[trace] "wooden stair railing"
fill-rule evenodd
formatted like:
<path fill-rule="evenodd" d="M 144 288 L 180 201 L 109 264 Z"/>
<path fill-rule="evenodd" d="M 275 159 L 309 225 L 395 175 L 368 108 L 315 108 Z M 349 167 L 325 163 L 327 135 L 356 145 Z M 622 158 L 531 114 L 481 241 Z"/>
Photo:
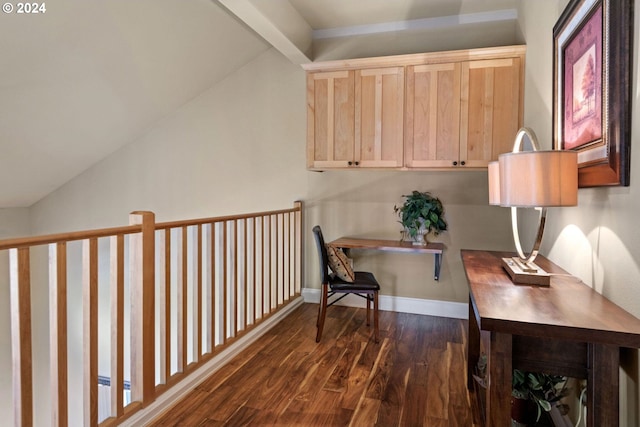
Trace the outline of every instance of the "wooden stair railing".
<path fill-rule="evenodd" d="M 117 425 L 152 402 L 186 376 L 301 294 L 302 202 L 295 202 L 293 208 L 247 214 L 182 221 L 156 223 L 153 212 L 132 212 L 129 226 L 0 241 L 0 251 L 9 251 L 12 362 L 14 426 L 30 426 L 34 424 L 34 369 L 31 303 L 32 274 L 31 253 L 34 247 L 48 245 L 48 263 L 51 426 L 70 425 L 69 398 L 77 399 L 77 393 L 70 393 L 67 350 L 69 335 L 68 309 L 79 309 L 68 304 L 71 270 L 82 269 L 82 347 L 74 350 L 83 353 L 82 400 L 73 406 L 83 409 L 81 423 L 86 426 L 104 426 Z M 109 372 L 99 372 L 99 356 L 105 354 L 98 339 L 99 311 L 105 309 L 98 299 L 100 287 L 108 283 L 110 299 L 109 318 Z M 98 411 L 98 374 L 110 377 L 110 409 L 105 414 Z M 123 402 L 126 366 L 130 367 L 131 404 Z M 81 241 L 82 253 L 80 261 L 71 256 L 68 245 Z M 125 332 L 128 326 L 130 336 L 129 357 L 126 357 Z M 109 264 L 108 272 L 99 271 L 99 266 Z M 125 315 L 129 313 L 129 323 L 125 326 Z"/>

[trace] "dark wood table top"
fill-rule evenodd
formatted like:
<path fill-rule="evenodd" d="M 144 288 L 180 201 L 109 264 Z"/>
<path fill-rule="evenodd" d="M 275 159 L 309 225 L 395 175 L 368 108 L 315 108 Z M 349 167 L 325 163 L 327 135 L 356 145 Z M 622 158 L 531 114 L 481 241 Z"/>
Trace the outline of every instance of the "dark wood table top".
<path fill-rule="evenodd" d="M 474 313 L 480 329 L 517 335 L 545 337 L 583 342 L 611 344 L 623 347 L 640 348 L 640 320 L 600 294 L 544 257 L 538 256 L 535 262 L 542 268 L 553 275 L 549 287 L 513 284 L 508 275 L 501 265 L 501 257 L 513 257 L 514 253 L 473 250 L 462 250 L 461 254 L 470 289 L 470 296 Z"/>
<path fill-rule="evenodd" d="M 442 254 L 445 245 L 441 243 L 429 243 L 426 245 L 414 245 L 410 242 L 395 240 L 372 239 L 366 238 L 341 237 L 330 242 L 331 245 L 342 248 L 363 249 L 369 249 L 400 252 L 429 253 Z"/>

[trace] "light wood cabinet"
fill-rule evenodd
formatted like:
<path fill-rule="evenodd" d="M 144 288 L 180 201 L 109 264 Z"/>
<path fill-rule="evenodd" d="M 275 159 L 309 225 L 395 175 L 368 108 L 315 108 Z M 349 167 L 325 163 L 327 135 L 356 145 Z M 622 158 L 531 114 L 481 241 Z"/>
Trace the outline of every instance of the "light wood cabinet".
<path fill-rule="evenodd" d="M 521 113 L 521 62 L 519 57 L 488 60 L 470 61 L 462 64 L 461 116 L 460 139 L 460 163 L 464 162 L 469 167 L 486 167 L 490 161 L 496 160 L 499 154 L 511 151 L 515 135 L 522 124 Z"/>
<path fill-rule="evenodd" d="M 356 164 L 362 167 L 403 167 L 403 126 L 404 94 L 404 67 L 399 67 L 358 70 L 355 77 L 355 142 Z"/>
<path fill-rule="evenodd" d="M 408 168 L 450 167 L 456 164 L 460 157 L 460 115 L 461 67 L 460 63 L 448 63 L 444 64 L 424 64 L 407 67 L 405 147 L 405 163 Z"/>
<path fill-rule="evenodd" d="M 308 116 L 307 138 L 309 142 L 307 148 L 308 167 L 317 169 L 347 167 L 355 160 L 355 133 L 354 71 L 334 71 L 307 74 L 307 105 Z"/>
<path fill-rule="evenodd" d="M 347 167 L 412 169 L 455 168 L 484 168 L 501 153 L 511 151 L 513 139 L 523 120 L 523 98 L 524 46 L 505 47 L 363 59 L 307 64 L 307 107 L 308 111 L 307 164 L 309 168 L 318 170 Z"/>
<path fill-rule="evenodd" d="M 309 73 L 307 77 L 308 144 L 307 149 L 308 168 L 317 169 L 355 167 L 402 167 L 403 161 L 404 67 L 387 67 L 380 68 Z"/>

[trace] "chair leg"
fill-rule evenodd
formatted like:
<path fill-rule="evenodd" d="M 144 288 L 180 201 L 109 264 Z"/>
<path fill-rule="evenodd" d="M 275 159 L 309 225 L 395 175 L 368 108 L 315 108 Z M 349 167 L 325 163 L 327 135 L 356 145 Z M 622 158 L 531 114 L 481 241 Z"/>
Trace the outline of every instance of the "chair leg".
<path fill-rule="evenodd" d="M 320 323 L 321 313 L 322 313 L 323 301 L 322 294 L 323 296 L 322 288 L 321 290 L 321 295 L 319 303 L 318 310 L 317 318 L 316 327 L 318 327 Z M 323 284 L 322 286 L 324 286 Z"/>
<path fill-rule="evenodd" d="M 373 295 L 374 315 L 374 331 L 375 343 L 379 343 L 379 319 L 378 298 L 378 291 L 375 291 Z"/>
<path fill-rule="evenodd" d="M 328 287 L 325 283 L 322 286 L 322 294 L 320 304 L 321 304 L 318 321 L 317 330 L 316 342 L 320 342 L 326 315 L 327 304 L 328 292 Z"/>
<path fill-rule="evenodd" d="M 370 314 L 371 298 L 371 294 L 366 294 L 367 305 L 366 308 L 366 325 L 369 326 L 370 324 Z"/>

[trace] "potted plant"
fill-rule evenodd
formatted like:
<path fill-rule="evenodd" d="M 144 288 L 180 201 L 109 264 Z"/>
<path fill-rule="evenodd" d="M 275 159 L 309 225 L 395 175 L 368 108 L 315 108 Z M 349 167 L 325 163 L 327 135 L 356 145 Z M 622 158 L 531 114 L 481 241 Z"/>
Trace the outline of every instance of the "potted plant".
<path fill-rule="evenodd" d="M 533 425 L 539 421 L 543 412 L 549 412 L 553 404 L 557 402 L 566 394 L 564 388 L 558 391 L 558 385 L 564 382 L 566 385 L 566 377 L 534 372 L 528 372 L 517 369 L 513 369 L 512 385 L 511 418 L 516 422 L 526 426 Z"/>
<path fill-rule="evenodd" d="M 436 235 L 443 231 L 447 230 L 447 224 L 444 219 L 444 211 L 442 203 L 438 198 L 433 196 L 428 192 L 421 192 L 414 190 L 411 194 L 402 196 L 406 199 L 401 206 L 394 205 L 394 212 L 398 214 L 400 223 L 404 226 L 403 239 L 406 234 L 414 241 L 414 244 L 427 244 L 426 235 L 432 232 Z"/>

